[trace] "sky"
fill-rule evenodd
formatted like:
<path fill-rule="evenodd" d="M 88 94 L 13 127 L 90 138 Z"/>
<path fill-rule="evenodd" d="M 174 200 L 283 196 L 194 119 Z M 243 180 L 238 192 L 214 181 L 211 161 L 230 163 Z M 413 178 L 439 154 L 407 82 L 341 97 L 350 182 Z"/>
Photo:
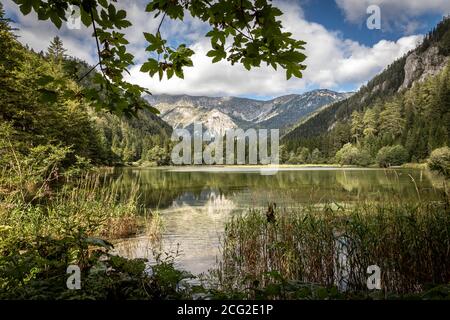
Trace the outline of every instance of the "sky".
<path fill-rule="evenodd" d="M 149 0 L 121 0 L 119 6 L 127 10 L 129 19 L 134 25 L 124 31 L 130 43 L 128 48 L 135 56 L 135 65 L 129 70 L 131 74 L 126 76 L 127 80 L 147 88 L 154 94 L 180 94 L 218 96 L 235 96 L 262 99 L 268 99 L 286 94 L 301 93 L 316 89 L 328 89 L 341 92 L 355 91 L 394 61 L 418 45 L 426 33 L 430 30 L 446 15 L 450 14 L 450 0 L 276 0 L 272 2 L 285 13 L 281 18 L 284 29 L 292 33 L 294 38 L 306 41 L 306 68 L 302 79 L 293 78 L 288 81 L 283 71 L 264 66 L 248 71 L 241 65 L 232 66 L 225 61 L 213 64 L 206 54 L 210 49 L 210 40 L 204 36 L 208 31 L 208 25 L 187 15 L 183 22 L 166 19 L 162 27 L 162 35 L 174 44 L 185 43 L 196 52 L 193 58 L 194 66 L 185 70 L 185 79 L 174 78 L 160 81 L 157 75 L 153 78 L 139 71 L 141 65 L 150 56 L 145 52 L 146 42 L 142 32 L 156 32 L 161 18 L 154 19 L 152 14 L 146 13 L 144 9 Z M 12 20 L 20 41 L 37 51 L 46 50 L 51 39 L 57 34 L 61 37 L 69 54 L 95 65 L 96 59 L 95 40 L 91 36 L 92 31 L 84 26 L 78 30 L 72 30 L 64 24 L 59 31 L 50 21 L 37 21 L 37 16 L 33 13 L 23 17 L 13 0 L 2 0 L 7 16 Z M 372 12 L 368 14 L 367 9 L 374 4 L 380 9 L 381 29 L 368 29 L 367 22 Z"/>

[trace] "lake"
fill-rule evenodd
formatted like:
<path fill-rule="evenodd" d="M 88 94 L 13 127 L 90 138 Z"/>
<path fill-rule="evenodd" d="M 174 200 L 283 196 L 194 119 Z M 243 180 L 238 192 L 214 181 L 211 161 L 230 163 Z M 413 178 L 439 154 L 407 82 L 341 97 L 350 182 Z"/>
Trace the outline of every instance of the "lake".
<path fill-rule="evenodd" d="M 245 212 L 252 208 L 267 208 L 269 202 L 275 202 L 278 208 L 293 208 L 308 204 L 317 204 L 330 202 L 349 203 L 367 200 L 374 201 L 392 200 L 401 202 L 439 199 L 439 183 L 435 182 L 428 171 L 415 169 L 373 169 L 314 167 L 281 167 L 278 173 L 271 175 L 261 174 L 260 168 L 244 167 L 183 167 L 140 169 L 134 168 L 118 168 L 109 174 L 109 178 L 126 190 L 134 184 L 139 184 L 142 195 L 139 201 L 142 206 L 154 212 L 158 212 L 163 222 L 162 249 L 172 255 L 177 255 L 176 265 L 195 274 L 206 272 L 215 266 L 216 260 L 220 253 L 220 240 L 224 229 L 224 225 L 231 215 Z M 130 258 L 146 258 L 153 261 L 151 238 L 144 233 L 136 237 L 119 241 L 116 245 L 116 253 Z"/>

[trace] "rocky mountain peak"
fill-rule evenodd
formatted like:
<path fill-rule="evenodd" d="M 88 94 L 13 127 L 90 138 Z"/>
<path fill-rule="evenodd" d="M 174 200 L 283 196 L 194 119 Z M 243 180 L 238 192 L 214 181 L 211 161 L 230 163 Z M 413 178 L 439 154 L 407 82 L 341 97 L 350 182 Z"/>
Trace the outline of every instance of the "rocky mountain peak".
<path fill-rule="evenodd" d="M 399 91 L 409 88 L 417 81 L 422 82 L 428 77 L 436 75 L 446 66 L 449 61 L 450 57 L 441 55 L 437 46 L 430 46 L 426 51 L 422 53 L 415 51 L 408 55 L 406 59 L 404 70 L 405 72 L 405 76 L 403 84 L 400 86 Z"/>
<path fill-rule="evenodd" d="M 175 128 L 191 128 L 194 122 L 202 122 L 204 127 L 212 132 L 218 132 L 237 127 L 244 129 L 255 128 L 280 129 L 282 132 L 325 105 L 347 98 L 350 94 L 336 92 L 324 89 L 319 89 L 301 94 L 293 94 L 279 97 L 266 101 L 234 97 L 215 97 L 180 95 L 155 95 L 145 97 L 149 102 L 161 112 L 161 118 Z"/>

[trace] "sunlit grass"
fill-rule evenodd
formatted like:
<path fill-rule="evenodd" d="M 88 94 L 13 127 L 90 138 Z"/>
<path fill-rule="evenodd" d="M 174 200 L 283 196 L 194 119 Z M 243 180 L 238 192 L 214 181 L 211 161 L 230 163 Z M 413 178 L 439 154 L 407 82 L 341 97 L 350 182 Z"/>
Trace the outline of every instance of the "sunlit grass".
<path fill-rule="evenodd" d="M 19 200 L 12 199 L 3 201 L 0 207 L 0 225 L 7 226 L 11 230 L 17 233 L 17 237 L 62 237 L 80 230 L 91 236 L 103 237 L 109 239 L 129 237 L 140 231 L 142 220 L 145 214 L 139 204 L 139 186 L 137 182 L 125 190 L 118 184 L 111 183 L 106 186 L 102 185 L 102 176 L 94 174 L 78 179 L 67 184 L 60 190 L 52 194 L 44 202 L 36 204 L 24 203 Z"/>

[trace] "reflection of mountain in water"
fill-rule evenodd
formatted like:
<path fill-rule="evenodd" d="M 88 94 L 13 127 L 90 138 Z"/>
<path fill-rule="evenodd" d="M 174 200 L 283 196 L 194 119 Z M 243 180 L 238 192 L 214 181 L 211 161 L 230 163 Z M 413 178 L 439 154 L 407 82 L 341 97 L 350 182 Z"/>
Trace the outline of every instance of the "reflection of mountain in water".
<path fill-rule="evenodd" d="M 210 198 L 206 206 L 208 214 L 212 215 L 221 214 L 225 214 L 229 213 L 234 210 L 236 206 L 232 200 L 228 199 L 222 194 L 211 193 Z"/>
<path fill-rule="evenodd" d="M 180 267 L 185 268 L 194 273 L 199 273 L 204 272 L 213 267 L 219 254 L 220 238 L 223 233 L 223 227 L 226 221 L 235 210 L 235 204 L 223 194 L 213 190 L 205 190 L 201 193 L 201 197 L 192 193 L 185 193 L 173 202 L 171 207 L 161 211 L 161 216 L 163 220 L 164 226 L 162 246 L 162 251 L 174 254 L 178 251 L 179 253 L 178 262 Z M 151 244 L 149 237 L 143 236 L 126 240 L 116 246 L 117 253 L 123 255 L 133 258 L 144 257 L 152 260 L 152 253 L 150 249 Z"/>
<path fill-rule="evenodd" d="M 177 208 L 189 206 L 200 207 L 209 214 L 214 215 L 218 215 L 224 212 L 228 213 L 235 209 L 236 209 L 236 204 L 223 193 L 218 190 L 210 189 L 208 188 L 203 190 L 198 194 L 190 192 L 185 192 L 172 202 L 171 208 Z"/>

